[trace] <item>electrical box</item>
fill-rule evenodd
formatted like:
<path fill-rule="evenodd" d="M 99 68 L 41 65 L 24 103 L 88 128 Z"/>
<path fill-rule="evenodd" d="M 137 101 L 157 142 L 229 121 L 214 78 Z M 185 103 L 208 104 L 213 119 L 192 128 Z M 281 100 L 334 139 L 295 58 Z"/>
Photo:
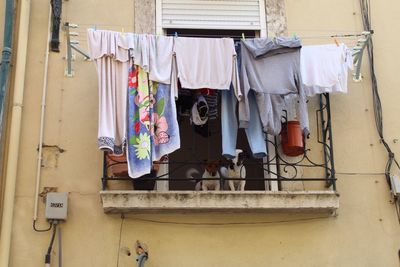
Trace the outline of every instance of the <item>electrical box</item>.
<path fill-rule="evenodd" d="M 391 181 L 392 191 L 394 196 L 400 197 L 400 180 L 399 176 L 395 175 L 391 175 L 393 176 L 390 176 Z"/>
<path fill-rule="evenodd" d="M 68 193 L 59 193 L 49 192 L 51 193 L 47 193 L 46 200 L 46 208 L 45 215 L 47 219 L 52 220 L 66 220 L 67 218 L 68 197 Z"/>

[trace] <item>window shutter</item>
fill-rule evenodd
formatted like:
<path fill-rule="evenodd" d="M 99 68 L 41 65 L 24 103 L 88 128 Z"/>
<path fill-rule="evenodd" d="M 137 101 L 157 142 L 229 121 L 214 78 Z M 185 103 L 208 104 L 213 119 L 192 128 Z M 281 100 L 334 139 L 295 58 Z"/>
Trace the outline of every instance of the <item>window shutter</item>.
<path fill-rule="evenodd" d="M 161 18 L 162 28 L 180 28 L 203 29 L 224 29 L 247 30 L 261 30 L 260 15 L 260 0 L 241 0 L 243 1 L 228 0 L 161 0 Z"/>

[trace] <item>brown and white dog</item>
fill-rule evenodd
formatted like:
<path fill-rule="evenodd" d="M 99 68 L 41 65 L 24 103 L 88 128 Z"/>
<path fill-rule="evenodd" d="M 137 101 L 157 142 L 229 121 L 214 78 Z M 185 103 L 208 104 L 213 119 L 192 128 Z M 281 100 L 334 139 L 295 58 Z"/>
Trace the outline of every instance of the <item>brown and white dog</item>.
<path fill-rule="evenodd" d="M 237 190 L 244 191 L 246 182 L 243 178 L 246 178 L 246 170 L 244 165 L 243 164 L 244 159 L 246 155 L 245 154 L 241 149 L 236 149 L 236 153 L 235 158 L 232 159 L 231 163 L 228 168 L 224 167 L 221 168 L 221 175 L 227 178 L 241 179 L 243 180 L 229 180 L 228 183 L 229 187 L 231 191 L 235 191 Z"/>
<path fill-rule="evenodd" d="M 203 191 L 214 190 L 219 191 L 220 189 L 220 175 L 219 173 L 220 163 L 219 159 L 214 161 L 210 161 L 204 165 L 205 170 L 202 176 L 202 179 L 196 183 L 195 190 L 198 191 L 202 190 Z M 199 174 L 199 173 L 196 169 L 192 168 L 187 171 L 187 177 L 192 178 L 194 178 L 193 174 Z"/>

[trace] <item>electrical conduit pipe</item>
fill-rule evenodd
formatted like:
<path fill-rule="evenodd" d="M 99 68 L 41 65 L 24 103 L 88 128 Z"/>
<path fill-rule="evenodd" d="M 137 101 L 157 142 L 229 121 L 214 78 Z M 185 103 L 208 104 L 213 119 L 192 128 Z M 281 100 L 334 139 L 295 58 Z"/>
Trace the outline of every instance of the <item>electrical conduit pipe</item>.
<path fill-rule="evenodd" d="M 21 126 L 22 108 L 24 89 L 28 38 L 31 0 L 21 0 L 20 3 L 21 7 L 20 16 L 18 35 L 17 56 L 15 74 L 15 81 L 12 107 L 9 144 L 9 153 L 7 157 L 6 166 L 7 169 L 5 179 L 5 185 L 4 204 L 2 220 L 2 225 L 0 237 L 0 267 L 8 267 L 9 265 L 11 238 L 15 196 L 15 192 L 18 162 Z"/>
<path fill-rule="evenodd" d="M 42 153 L 43 145 L 44 127 L 45 111 L 46 105 L 47 85 L 49 54 L 50 47 L 51 29 L 51 17 L 52 8 L 49 4 L 48 25 L 48 31 L 45 59 L 44 72 L 42 92 L 41 109 L 40 125 L 39 142 L 38 146 L 37 167 L 36 178 L 35 195 L 34 210 L 33 221 L 36 222 L 38 215 L 38 205 L 40 185 L 41 175 Z"/>

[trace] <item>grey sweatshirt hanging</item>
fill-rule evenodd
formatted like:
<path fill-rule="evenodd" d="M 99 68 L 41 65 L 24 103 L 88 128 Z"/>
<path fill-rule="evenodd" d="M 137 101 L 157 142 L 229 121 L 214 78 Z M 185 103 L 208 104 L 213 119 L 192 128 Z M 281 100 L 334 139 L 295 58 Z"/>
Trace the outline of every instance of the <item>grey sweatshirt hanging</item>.
<path fill-rule="evenodd" d="M 308 134 L 308 116 L 306 98 L 301 87 L 300 66 L 300 52 L 301 44 L 300 39 L 296 38 L 278 37 L 273 40 L 266 38 L 259 38 L 242 40 L 241 67 L 241 85 L 243 96 L 239 103 L 239 119 L 241 128 L 247 128 L 250 117 L 249 106 L 247 97 L 249 90 L 254 90 L 256 97 L 264 132 L 275 135 L 279 134 L 281 129 L 281 120 L 282 112 L 285 107 L 284 96 L 290 94 L 295 94 L 299 96 L 298 115 L 301 126 L 304 131 Z"/>

